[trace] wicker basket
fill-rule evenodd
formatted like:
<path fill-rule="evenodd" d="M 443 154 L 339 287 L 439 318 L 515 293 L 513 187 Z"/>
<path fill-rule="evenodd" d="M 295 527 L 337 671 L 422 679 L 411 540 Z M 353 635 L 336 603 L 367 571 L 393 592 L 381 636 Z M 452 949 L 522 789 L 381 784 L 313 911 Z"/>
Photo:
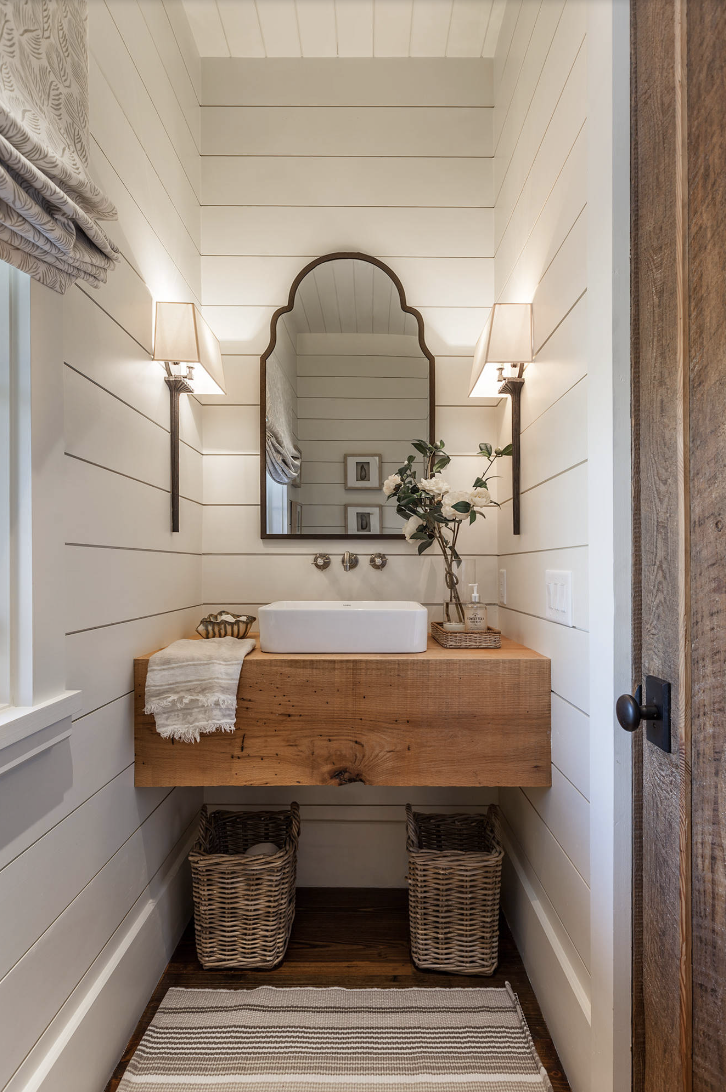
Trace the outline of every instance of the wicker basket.
<path fill-rule="evenodd" d="M 492 804 L 486 814 L 416 814 L 406 805 L 410 933 L 412 960 L 418 968 L 461 974 L 491 975 L 496 968 L 498 960 L 499 906 L 503 853 L 499 836 L 498 808 Z"/>
<path fill-rule="evenodd" d="M 490 627 L 486 631 L 478 632 L 452 631 L 446 630 L 440 623 L 431 621 L 431 634 L 438 643 L 446 648 L 469 649 L 496 649 L 501 648 L 501 631 Z"/>
<path fill-rule="evenodd" d="M 205 968 L 224 967 L 273 968 L 283 960 L 289 942 L 295 911 L 296 863 L 300 824 L 298 803 L 292 803 L 288 812 L 209 812 L 206 805 L 202 808 L 198 838 L 189 856 L 192 872 L 196 944 L 199 961 Z M 270 856 L 244 857 L 245 850 L 260 842 L 272 842 L 282 847 L 278 853 Z"/>

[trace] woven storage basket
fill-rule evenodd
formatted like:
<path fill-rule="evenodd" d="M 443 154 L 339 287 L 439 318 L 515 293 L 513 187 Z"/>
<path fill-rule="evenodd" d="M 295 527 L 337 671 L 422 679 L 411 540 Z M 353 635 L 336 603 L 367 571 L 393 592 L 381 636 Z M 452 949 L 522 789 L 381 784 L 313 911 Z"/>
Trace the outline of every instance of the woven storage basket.
<path fill-rule="evenodd" d="M 492 804 L 485 815 L 416 813 L 406 805 L 410 929 L 412 958 L 418 968 L 462 974 L 491 975 L 496 968 L 498 960 L 499 906 L 503 853 L 499 836 L 498 808 Z"/>
<path fill-rule="evenodd" d="M 446 648 L 480 649 L 487 648 L 501 648 L 501 631 L 490 627 L 486 631 L 478 632 L 454 631 L 446 630 L 439 622 L 431 622 L 431 634 L 438 643 Z"/>
<path fill-rule="evenodd" d="M 226 967 L 273 968 L 281 962 L 287 949 L 295 913 L 296 863 L 300 824 L 298 803 L 292 803 L 288 812 L 209 812 L 206 805 L 202 808 L 198 838 L 189 855 L 192 872 L 196 944 L 199 961 L 205 968 Z M 261 842 L 273 842 L 282 848 L 272 856 L 247 857 L 243 855 L 248 848 Z"/>

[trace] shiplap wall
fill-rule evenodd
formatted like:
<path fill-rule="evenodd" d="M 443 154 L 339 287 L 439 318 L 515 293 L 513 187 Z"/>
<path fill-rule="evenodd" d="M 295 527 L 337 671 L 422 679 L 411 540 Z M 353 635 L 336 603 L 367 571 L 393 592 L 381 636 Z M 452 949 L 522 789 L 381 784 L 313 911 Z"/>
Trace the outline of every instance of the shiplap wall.
<path fill-rule="evenodd" d="M 503 886 L 506 912 L 574 1092 L 585 1092 L 590 1086 L 590 972 L 589 810 L 587 462 L 586 129 L 586 2 L 578 0 L 508 0 L 495 61 L 494 160 L 496 298 L 505 302 L 534 301 L 536 362 L 527 369 L 522 399 L 522 534 L 516 539 L 511 533 L 511 478 L 505 474 L 500 485 L 501 510 L 498 527 L 499 567 L 506 570 L 506 605 L 498 609 L 503 632 L 552 658 L 552 789 L 502 789 L 500 795 L 510 853 Z M 564 569 L 573 572 L 574 626 L 570 629 L 545 619 L 545 569 Z M 500 438 L 508 441 L 511 425 L 507 407 Z"/>
<path fill-rule="evenodd" d="M 4 824 L 0 861 L 0 1086 L 16 1092 L 96 1092 L 104 1086 L 190 914 L 186 850 L 202 797 L 198 790 L 133 789 L 132 658 L 192 632 L 200 616 L 202 520 L 201 406 L 191 398 L 182 400 L 181 535 L 169 531 L 169 404 L 161 368 L 150 361 L 153 298 L 200 300 L 199 62 L 180 0 L 91 0 L 89 6 L 91 173 L 117 205 L 120 220 L 107 226 L 123 253 L 123 261 L 98 292 L 77 285 L 64 298 L 63 359 L 65 363 L 67 686 L 83 690 L 83 704 L 69 739 L 4 776 L 2 791 L 13 821 Z"/>
<path fill-rule="evenodd" d="M 312 568 L 315 541 L 262 541 L 259 532 L 259 357 L 268 344 L 270 316 L 286 302 L 292 279 L 314 256 L 337 251 L 363 251 L 383 259 L 402 279 L 408 302 L 422 311 L 428 345 L 436 356 L 436 431 L 456 457 L 446 476 L 457 487 L 471 485 L 481 464 L 469 454 L 499 430 L 499 411 L 486 401 L 474 404 L 466 397 L 472 354 L 492 301 L 494 278 L 491 60 L 353 59 L 305 60 L 202 60 L 202 286 L 205 316 L 222 341 L 229 395 L 224 399 L 204 398 L 204 596 L 207 609 L 251 610 L 272 599 L 409 598 L 424 602 L 441 617 L 442 565 L 431 550 L 420 560 L 402 538 L 370 544 L 330 539 L 323 544 L 333 563 L 324 574 Z M 403 801 L 451 806 L 481 803 L 496 794 L 478 791 L 347 788 L 294 790 L 304 809 L 299 882 L 322 885 L 403 885 L 405 872 Z M 491 517 L 462 533 L 467 580 L 479 579 L 485 602 L 495 600 L 496 526 Z M 217 790 L 205 794 L 210 802 L 286 803 L 293 790 Z M 345 574 L 339 559 L 351 546 L 362 558 L 357 569 Z M 367 556 L 381 548 L 390 558 L 383 573 L 370 569 Z"/>

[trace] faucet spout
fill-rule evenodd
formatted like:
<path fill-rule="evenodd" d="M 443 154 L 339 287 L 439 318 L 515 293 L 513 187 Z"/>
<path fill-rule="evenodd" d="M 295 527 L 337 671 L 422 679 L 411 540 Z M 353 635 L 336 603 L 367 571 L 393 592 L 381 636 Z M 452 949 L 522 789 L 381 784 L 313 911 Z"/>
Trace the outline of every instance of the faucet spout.
<path fill-rule="evenodd" d="M 356 554 L 349 551 L 345 551 L 342 558 L 342 564 L 344 571 L 348 572 L 357 566 L 358 562 L 358 557 Z"/>

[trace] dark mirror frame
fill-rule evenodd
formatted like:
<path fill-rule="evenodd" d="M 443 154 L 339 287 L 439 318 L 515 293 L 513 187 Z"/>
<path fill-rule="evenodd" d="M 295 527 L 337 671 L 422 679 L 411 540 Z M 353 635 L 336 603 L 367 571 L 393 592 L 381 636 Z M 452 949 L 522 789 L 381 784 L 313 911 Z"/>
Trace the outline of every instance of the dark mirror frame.
<path fill-rule="evenodd" d="M 260 360 L 260 516 L 261 538 L 288 541 L 292 539 L 314 540 L 369 539 L 383 540 L 399 539 L 401 534 L 391 533 L 346 535 L 342 534 L 312 534 L 290 535 L 267 532 L 266 460 L 266 361 L 274 350 L 277 339 L 277 325 L 280 318 L 293 310 L 298 287 L 306 276 L 315 268 L 325 263 L 344 259 L 365 261 L 377 267 L 387 274 L 397 289 L 402 310 L 415 317 L 418 328 L 418 340 L 422 352 L 429 362 L 429 430 L 428 441 L 433 444 L 435 440 L 435 359 L 425 342 L 423 318 L 419 311 L 406 303 L 404 288 L 399 278 L 390 267 L 380 260 L 368 254 L 357 252 L 335 252 L 319 257 L 306 265 L 295 278 L 290 289 L 287 305 L 280 308 L 272 315 L 270 326 L 270 341 Z"/>

